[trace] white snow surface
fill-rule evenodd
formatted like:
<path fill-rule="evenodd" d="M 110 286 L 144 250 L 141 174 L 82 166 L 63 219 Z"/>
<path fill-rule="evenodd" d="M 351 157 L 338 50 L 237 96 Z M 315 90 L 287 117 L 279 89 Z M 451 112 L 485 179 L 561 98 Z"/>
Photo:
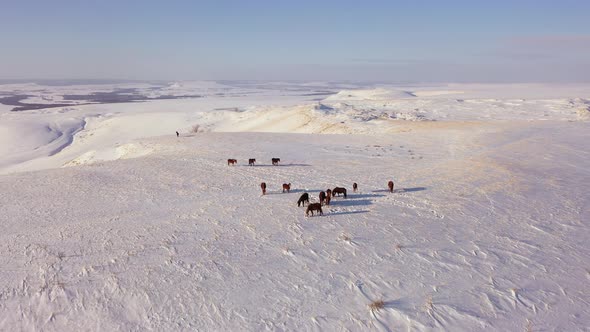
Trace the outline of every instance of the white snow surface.
<path fill-rule="evenodd" d="M 274 82 L 170 82 L 155 89 L 151 84 L 43 86 L 36 84 L 0 85 L 0 94 L 31 95 L 42 90 L 43 101 L 61 103 L 64 95 L 134 89 L 151 96 L 201 95 L 197 98 L 159 100 L 131 103 L 78 105 L 13 112 L 3 104 L 0 113 L 0 245 L 0 330 L 76 331 L 81 330 L 332 331 L 432 331 L 586 331 L 590 325 L 590 208 L 590 86 L 581 85 L 471 85 L 409 86 Z M 334 197 L 321 216 L 307 216 L 296 201 L 305 191 L 318 203 L 318 192 L 338 186 L 348 188 L 348 197 Z M 291 183 L 292 192 L 282 193 L 281 184 Z M 394 193 L 387 192 L 387 181 L 395 181 Z M 267 195 L 261 195 L 260 182 L 268 184 Z M 227 166 L 227 158 L 237 158 L 237 166 Z M 247 166 L 247 158 L 257 158 L 256 166 Z M 272 157 L 282 158 L 278 166 L 271 166 Z M 41 103 L 36 96 L 21 102 Z M 359 192 L 352 192 L 352 182 L 359 184 Z"/>

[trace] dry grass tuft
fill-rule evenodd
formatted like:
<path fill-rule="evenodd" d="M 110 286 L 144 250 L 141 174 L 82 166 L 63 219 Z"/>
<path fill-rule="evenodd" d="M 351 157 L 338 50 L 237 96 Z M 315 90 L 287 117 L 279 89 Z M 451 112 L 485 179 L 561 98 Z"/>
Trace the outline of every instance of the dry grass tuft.
<path fill-rule="evenodd" d="M 384 308 L 385 306 L 385 302 L 382 300 L 375 300 L 377 301 L 373 301 L 370 305 L 369 303 L 369 310 L 373 312 L 378 311 Z"/>
<path fill-rule="evenodd" d="M 351 242 L 352 240 L 352 239 L 349 235 L 345 234 L 341 234 L 340 237 L 340 239 L 347 242 Z"/>
<path fill-rule="evenodd" d="M 433 300 L 432 296 L 429 296 L 425 304 L 425 306 L 424 306 L 427 311 L 432 311 L 433 309 Z"/>

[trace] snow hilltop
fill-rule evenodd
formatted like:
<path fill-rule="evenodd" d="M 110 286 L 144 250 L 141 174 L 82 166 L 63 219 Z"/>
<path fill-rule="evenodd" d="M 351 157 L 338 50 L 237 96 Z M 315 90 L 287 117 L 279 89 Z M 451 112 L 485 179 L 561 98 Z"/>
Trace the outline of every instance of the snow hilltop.
<path fill-rule="evenodd" d="M 590 325 L 590 224 L 590 167 L 590 85 L 469 85 L 411 86 L 273 82 L 251 83 L 225 81 L 46 86 L 35 84 L 0 85 L 0 224 L 0 330 L 77 331 L 81 330 L 326 331 L 434 331 L 585 331 Z M 313 203 L 319 203 L 319 193 L 337 187 L 347 188 L 347 195 L 336 195 L 313 216 L 296 203 L 305 192 Z M 290 191 L 283 191 L 282 184 L 291 183 Z M 261 183 L 266 183 L 266 194 L 262 196 Z M 387 182 L 395 182 L 391 193 Z"/>

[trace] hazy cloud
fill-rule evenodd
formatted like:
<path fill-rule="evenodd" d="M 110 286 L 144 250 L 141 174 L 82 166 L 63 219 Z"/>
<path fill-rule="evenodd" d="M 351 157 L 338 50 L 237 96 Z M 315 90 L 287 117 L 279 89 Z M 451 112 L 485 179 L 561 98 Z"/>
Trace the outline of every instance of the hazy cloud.
<path fill-rule="evenodd" d="M 577 50 L 590 51 L 590 35 L 546 35 L 542 36 L 527 36 L 515 37 L 507 40 L 507 46 L 516 47 L 521 47 L 529 49 L 533 49 L 549 51 L 568 51 Z"/>
<path fill-rule="evenodd" d="M 404 59 L 382 58 L 355 58 L 350 60 L 352 63 L 361 64 L 372 64 L 395 65 L 412 65 L 432 63 L 437 61 L 432 60 L 410 59 Z"/>
<path fill-rule="evenodd" d="M 551 71 L 557 68 L 579 65 L 581 70 L 587 70 L 590 57 L 590 35 L 544 35 L 542 36 L 518 36 L 501 40 L 489 49 L 479 52 L 473 54 L 475 59 L 479 58 L 492 63 L 506 63 L 521 64 L 525 67 L 531 66 L 531 63 L 543 64 L 555 66 L 555 68 L 542 68 Z"/>

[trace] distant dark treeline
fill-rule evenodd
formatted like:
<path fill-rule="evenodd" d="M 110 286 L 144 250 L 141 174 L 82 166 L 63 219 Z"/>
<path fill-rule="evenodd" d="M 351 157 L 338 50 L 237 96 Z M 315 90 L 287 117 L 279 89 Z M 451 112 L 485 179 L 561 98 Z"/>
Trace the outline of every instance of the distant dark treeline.
<path fill-rule="evenodd" d="M 94 104 L 123 103 L 134 102 L 140 102 L 152 100 L 166 100 L 175 99 L 198 98 L 203 97 L 200 95 L 182 95 L 178 96 L 170 95 L 163 95 L 155 97 L 148 97 L 138 93 L 136 89 L 128 88 L 130 89 L 120 89 L 110 92 L 97 92 L 89 94 L 71 95 L 63 95 L 64 101 L 85 101 L 85 103 L 58 103 L 52 104 L 26 103 L 20 102 L 33 95 L 13 95 L 4 97 L 0 97 L 0 104 L 15 106 L 11 111 L 13 112 L 48 108 L 52 108 L 83 105 Z"/>
<path fill-rule="evenodd" d="M 152 84 L 165 85 L 167 81 L 158 81 L 150 80 L 152 81 L 136 80 L 126 80 L 104 79 L 0 79 L 0 84 L 14 84 L 33 83 L 41 85 L 50 86 L 62 86 L 85 85 L 92 85 L 115 84 L 138 83 L 145 83 Z"/>

